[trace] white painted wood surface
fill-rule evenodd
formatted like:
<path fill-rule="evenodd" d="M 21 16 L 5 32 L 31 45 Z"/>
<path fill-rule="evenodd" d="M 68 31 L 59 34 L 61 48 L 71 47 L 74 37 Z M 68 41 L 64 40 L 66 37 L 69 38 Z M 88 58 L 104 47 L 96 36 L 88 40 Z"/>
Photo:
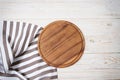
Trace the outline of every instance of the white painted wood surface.
<path fill-rule="evenodd" d="M 53 21 L 56 20 L 62 19 L 70 21 L 76 24 L 81 29 L 84 34 L 86 42 L 86 48 L 84 54 L 80 60 L 74 65 L 70 67 L 62 69 L 58 69 L 59 80 L 120 80 L 120 29 L 120 0 L 0 0 L 0 20 L 7 20 L 22 21 L 34 23 L 44 27 L 44 26 Z"/>

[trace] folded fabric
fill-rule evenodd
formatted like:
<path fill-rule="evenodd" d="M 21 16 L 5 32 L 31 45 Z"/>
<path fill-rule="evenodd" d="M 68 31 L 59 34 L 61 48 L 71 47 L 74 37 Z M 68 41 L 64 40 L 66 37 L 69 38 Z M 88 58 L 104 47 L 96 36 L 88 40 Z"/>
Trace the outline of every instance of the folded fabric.
<path fill-rule="evenodd" d="M 0 53 L 1 57 L 0 62 L 0 79 L 7 80 L 14 80 L 12 77 L 17 79 L 15 80 L 56 80 L 58 76 L 57 75 L 57 69 L 54 67 L 47 65 L 48 64 L 44 62 L 40 56 L 37 48 L 37 44 L 38 36 L 40 33 L 42 29 L 42 27 L 37 26 L 39 25 L 34 25 L 30 23 L 20 22 L 6 21 L 2 21 L 4 22 L 0 22 L 0 28 L 2 29 L 1 40 Z"/>

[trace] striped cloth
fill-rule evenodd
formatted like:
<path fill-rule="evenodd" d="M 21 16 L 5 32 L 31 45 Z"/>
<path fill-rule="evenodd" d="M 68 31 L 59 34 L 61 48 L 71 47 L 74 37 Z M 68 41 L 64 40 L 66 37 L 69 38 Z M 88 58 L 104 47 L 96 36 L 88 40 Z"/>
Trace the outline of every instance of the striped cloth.
<path fill-rule="evenodd" d="M 10 80 L 10 78 L 16 78 L 16 79 L 17 80 L 57 80 L 57 69 L 55 67 L 49 66 L 45 63 L 39 55 L 38 53 L 37 46 L 38 35 L 39 35 L 42 29 L 43 28 L 36 25 L 32 25 L 31 23 L 20 22 L 6 21 L 2 21 L 4 22 L 0 22 L 0 27 L 2 30 L 1 40 L 0 53 L 1 57 L 0 64 L 0 74 L 1 80 L 3 77 L 3 80 Z M 11 80 L 15 80 L 15 79 L 11 79 Z"/>

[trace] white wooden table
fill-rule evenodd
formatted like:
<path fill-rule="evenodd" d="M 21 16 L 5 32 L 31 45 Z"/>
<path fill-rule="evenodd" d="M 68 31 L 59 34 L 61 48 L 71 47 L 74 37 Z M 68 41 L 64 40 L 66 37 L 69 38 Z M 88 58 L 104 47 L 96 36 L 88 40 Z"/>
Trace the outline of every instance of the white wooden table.
<path fill-rule="evenodd" d="M 78 25 L 84 34 L 86 42 L 86 48 L 84 54 L 80 60 L 74 65 L 70 67 L 62 69 L 58 69 L 59 80 L 120 80 L 120 29 L 120 0 L 0 0 L 0 20 L 6 20 L 31 22 L 32 23 L 37 24 L 44 27 L 46 25 L 51 22 L 55 20 L 60 20 L 62 19 L 70 21 Z"/>

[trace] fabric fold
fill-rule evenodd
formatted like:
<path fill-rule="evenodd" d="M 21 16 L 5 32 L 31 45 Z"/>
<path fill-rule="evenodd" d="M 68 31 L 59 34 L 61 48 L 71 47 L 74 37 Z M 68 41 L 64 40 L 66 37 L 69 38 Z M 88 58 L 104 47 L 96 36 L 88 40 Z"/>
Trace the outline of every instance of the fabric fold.
<path fill-rule="evenodd" d="M 34 25 L 30 23 L 20 22 L 6 21 L 2 21 L 4 22 L 0 22 L 0 24 L 2 28 L 1 47 L 0 45 L 1 55 L 0 72 L 0 76 L 3 77 L 7 77 L 5 78 L 11 77 L 15 77 L 20 79 L 21 80 L 52 80 L 57 79 L 57 69 L 54 67 L 50 66 L 42 60 L 41 56 L 40 56 L 38 51 L 37 44 L 38 37 L 42 29 L 42 27 L 37 26 L 39 25 Z"/>

